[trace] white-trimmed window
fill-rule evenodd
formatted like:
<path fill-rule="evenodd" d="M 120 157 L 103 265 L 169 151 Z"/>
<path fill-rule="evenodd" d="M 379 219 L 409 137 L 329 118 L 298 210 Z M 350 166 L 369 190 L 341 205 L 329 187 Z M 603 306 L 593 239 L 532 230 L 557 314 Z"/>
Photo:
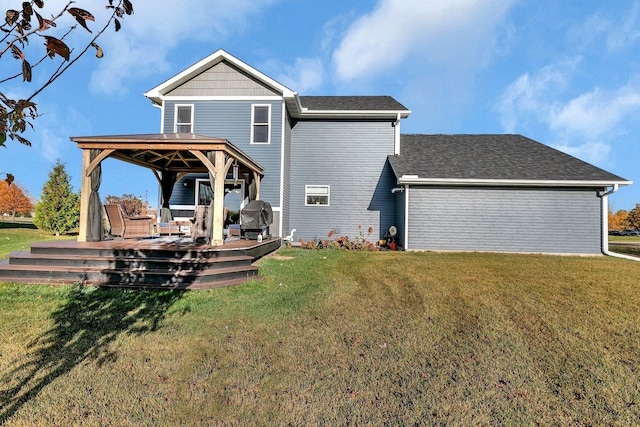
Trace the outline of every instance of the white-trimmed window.
<path fill-rule="evenodd" d="M 271 105 L 267 104 L 261 105 L 255 103 L 252 107 L 251 123 L 252 121 L 251 132 L 251 144 L 270 144 L 270 132 L 271 110 Z"/>
<path fill-rule="evenodd" d="M 174 121 L 174 132 L 179 133 L 193 133 L 193 105 L 189 104 L 175 104 Z"/>
<path fill-rule="evenodd" d="M 305 185 L 305 206 L 329 206 L 330 202 L 330 185 Z"/>

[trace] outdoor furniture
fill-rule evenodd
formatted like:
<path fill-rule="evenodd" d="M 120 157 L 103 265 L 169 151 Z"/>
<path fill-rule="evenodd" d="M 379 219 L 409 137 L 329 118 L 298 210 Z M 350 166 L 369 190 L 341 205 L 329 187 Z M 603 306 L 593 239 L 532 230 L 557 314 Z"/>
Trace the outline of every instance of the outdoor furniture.
<path fill-rule="evenodd" d="M 251 200 L 241 211 L 241 233 L 243 238 L 250 240 L 260 240 L 270 238 L 269 227 L 273 221 L 273 214 L 271 206 L 268 202 L 261 200 Z"/>
<path fill-rule="evenodd" d="M 210 221 L 209 214 L 209 206 L 197 206 L 194 213 L 194 217 L 190 219 L 192 224 L 190 228 L 190 235 L 194 242 L 202 242 L 207 240 Z"/>
<path fill-rule="evenodd" d="M 123 206 L 119 204 L 105 204 L 104 207 L 111 227 L 109 235 L 117 237 L 121 237 L 125 239 L 132 238 L 143 238 L 151 236 L 152 224 L 152 219 L 149 217 L 131 217 L 127 215 Z"/>
<path fill-rule="evenodd" d="M 181 235 L 182 233 L 179 226 L 176 222 L 173 221 L 169 222 L 160 222 L 157 224 L 158 228 L 158 235 L 166 235 L 170 236 L 175 235 Z"/>

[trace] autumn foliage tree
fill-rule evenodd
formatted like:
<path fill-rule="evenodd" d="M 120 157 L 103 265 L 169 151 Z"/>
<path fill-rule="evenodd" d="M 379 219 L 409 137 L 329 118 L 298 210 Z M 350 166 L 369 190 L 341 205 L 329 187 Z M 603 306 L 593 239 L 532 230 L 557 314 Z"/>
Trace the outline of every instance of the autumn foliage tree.
<path fill-rule="evenodd" d="M 33 209 L 33 203 L 31 198 L 26 190 L 21 185 L 16 182 L 10 184 L 5 181 L 0 181 L 0 213 L 12 215 L 12 222 L 15 218 L 16 214 L 22 214 L 22 215 L 30 213 Z"/>
<path fill-rule="evenodd" d="M 151 213 L 151 207 L 147 201 L 143 201 L 141 197 L 137 197 L 131 194 L 123 194 L 122 196 L 118 196 L 108 195 L 105 199 L 105 204 L 120 204 L 124 206 L 127 215 L 134 216 L 145 216 Z"/>
<path fill-rule="evenodd" d="M 622 231 L 629 228 L 629 224 L 628 219 L 630 213 L 625 210 L 619 210 L 614 213 L 612 209 L 610 209 L 608 214 L 608 218 L 609 230 Z"/>
<path fill-rule="evenodd" d="M 70 178 L 65 169 L 65 164 L 58 160 L 49 174 L 49 179 L 44 185 L 40 199 L 40 202 L 36 204 L 35 213 L 34 224 L 39 228 L 53 233 L 57 236 L 68 233 L 79 225 L 80 211 L 79 196 L 73 192 L 70 182 Z"/>
<path fill-rule="evenodd" d="M 108 0 L 106 8 L 112 12 L 103 27 L 94 34 L 90 28 L 89 22 L 95 22 L 95 17 L 87 10 L 77 7 L 71 7 L 76 1 L 70 1 L 60 10 L 49 11 L 45 14 L 45 0 L 31 0 L 20 3 L 16 1 L 16 8 L 6 9 L 4 22 L 0 26 L 0 62 L 2 71 L 9 75 L 0 76 L 0 85 L 21 77 L 27 88 L 23 91 L 29 94 L 24 98 L 16 99 L 0 86 L 0 146 L 4 146 L 8 137 L 28 146 L 32 143 L 22 135 L 28 127 L 34 128 L 32 122 L 39 116 L 34 98 L 57 79 L 72 65 L 89 50 L 94 50 L 98 58 L 103 58 L 103 51 L 96 41 L 112 23 L 116 32 L 121 28 L 120 18 L 133 14 L 133 3 L 129 0 Z M 31 86 L 33 68 L 41 67 L 50 60 L 55 62 L 50 71 L 45 73 L 47 77 L 35 86 Z M 76 49 L 67 44 L 70 35 L 80 27 L 90 35 Z M 58 28 L 57 22 L 68 13 L 75 18 L 77 24 L 67 28 Z M 7 179 L 12 179 L 11 174 L 7 174 Z"/>
<path fill-rule="evenodd" d="M 630 228 L 636 229 L 640 230 L 640 204 L 636 204 L 635 208 L 630 211 L 629 210 L 628 219 L 628 223 Z"/>

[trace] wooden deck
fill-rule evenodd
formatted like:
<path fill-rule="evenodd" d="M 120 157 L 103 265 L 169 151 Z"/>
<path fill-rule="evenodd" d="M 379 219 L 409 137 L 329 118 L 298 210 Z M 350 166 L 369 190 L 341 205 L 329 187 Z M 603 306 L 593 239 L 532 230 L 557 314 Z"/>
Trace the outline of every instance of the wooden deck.
<path fill-rule="evenodd" d="M 274 238 L 260 242 L 248 240 L 235 240 L 216 247 L 190 242 L 184 239 L 165 239 L 109 240 L 98 242 L 59 241 L 33 243 L 28 251 L 16 251 L 0 263 L 0 282 L 52 284 L 69 284 L 78 283 L 95 286 L 173 289 L 201 289 L 239 284 L 258 276 L 258 268 L 252 263 L 263 256 L 278 249 L 281 245 L 281 238 Z"/>

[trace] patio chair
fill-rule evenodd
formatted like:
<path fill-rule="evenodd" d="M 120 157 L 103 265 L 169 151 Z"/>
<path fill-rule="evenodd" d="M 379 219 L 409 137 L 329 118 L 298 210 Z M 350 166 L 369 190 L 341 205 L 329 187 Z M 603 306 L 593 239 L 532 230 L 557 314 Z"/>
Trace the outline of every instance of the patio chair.
<path fill-rule="evenodd" d="M 143 238 L 151 236 L 152 224 L 152 219 L 149 217 L 131 217 L 127 215 L 123 206 L 119 204 L 105 204 L 104 207 L 111 227 L 110 236 L 121 237 L 125 239 L 132 238 Z"/>

